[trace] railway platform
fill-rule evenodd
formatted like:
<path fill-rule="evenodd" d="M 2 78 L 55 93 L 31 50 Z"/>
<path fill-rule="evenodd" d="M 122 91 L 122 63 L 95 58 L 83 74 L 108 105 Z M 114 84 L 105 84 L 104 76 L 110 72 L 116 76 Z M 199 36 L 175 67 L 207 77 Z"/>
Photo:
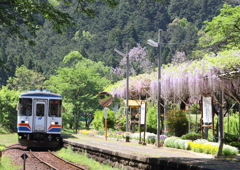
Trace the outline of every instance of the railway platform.
<path fill-rule="evenodd" d="M 223 157 L 217 158 L 213 155 L 203 154 L 183 150 L 164 147 L 157 147 L 153 145 L 148 144 L 144 145 L 140 144 L 136 141 L 125 142 L 125 140 L 107 139 L 106 141 L 104 137 L 89 136 L 83 135 L 65 135 L 63 141 L 65 148 L 69 145 L 77 151 L 81 150 L 82 151 L 87 152 L 89 156 L 99 161 L 105 163 L 109 163 L 113 166 L 132 170 L 133 169 L 141 169 L 148 170 L 146 169 L 161 170 L 240 170 L 240 156 L 227 157 Z"/>

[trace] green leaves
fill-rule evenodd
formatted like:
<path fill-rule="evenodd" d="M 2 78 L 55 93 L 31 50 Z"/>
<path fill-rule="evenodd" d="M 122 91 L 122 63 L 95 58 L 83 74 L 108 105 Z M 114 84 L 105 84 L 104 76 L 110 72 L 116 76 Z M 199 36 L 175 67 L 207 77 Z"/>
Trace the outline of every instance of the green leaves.
<path fill-rule="evenodd" d="M 201 38 L 200 39 L 200 45 L 205 46 L 203 47 L 208 47 L 212 48 L 215 52 L 220 50 L 221 48 L 225 48 L 229 49 L 235 47 L 240 47 L 240 18 L 240 6 L 235 6 L 237 7 L 233 8 L 229 5 L 224 5 L 220 13 L 216 18 L 215 16 L 211 22 L 205 22 L 206 24 L 206 30 L 205 28 L 206 34 Z"/>
<path fill-rule="evenodd" d="M 104 87 L 110 83 L 105 77 L 101 77 L 99 73 L 99 64 L 89 60 L 82 57 L 80 53 L 76 52 L 73 52 L 64 57 L 64 61 L 67 62 L 71 60 L 71 59 L 75 59 L 72 65 L 67 65 L 70 67 L 65 67 L 57 69 L 57 73 L 55 76 L 51 76 L 49 80 L 44 83 L 49 89 L 58 93 L 64 96 L 64 102 L 70 103 L 74 104 L 72 110 L 78 117 L 81 116 L 86 118 L 86 122 L 89 121 L 91 122 L 93 118 L 93 112 L 100 106 L 97 100 L 97 96 L 99 92 L 103 91 Z M 104 66 L 101 64 L 102 70 L 104 70 Z"/>
<path fill-rule="evenodd" d="M 16 115 L 16 108 L 18 100 L 18 95 L 21 93 L 11 90 L 7 90 L 9 89 L 5 86 L 1 86 L 3 87 L 0 89 L 0 125 L 8 130 L 12 131 L 16 131 L 17 116 Z"/>
<path fill-rule="evenodd" d="M 21 67 L 17 68 L 17 69 L 15 73 L 15 77 L 10 77 L 7 82 L 7 87 L 10 89 L 18 91 L 35 90 L 40 89 L 40 86 L 41 88 L 45 79 L 45 77 L 40 73 L 36 72 L 32 70 L 27 69 L 27 67 L 22 65 Z"/>

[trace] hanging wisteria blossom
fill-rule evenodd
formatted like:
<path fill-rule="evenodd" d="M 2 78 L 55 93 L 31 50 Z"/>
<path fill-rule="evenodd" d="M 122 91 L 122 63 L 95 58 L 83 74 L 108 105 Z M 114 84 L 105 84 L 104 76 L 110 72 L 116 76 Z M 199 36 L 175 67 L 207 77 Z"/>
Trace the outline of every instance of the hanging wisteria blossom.
<path fill-rule="evenodd" d="M 175 63 L 169 66 L 163 66 L 162 68 L 160 84 L 161 84 L 161 93 L 165 98 L 169 98 L 171 96 L 176 95 L 180 97 L 187 97 L 200 98 L 198 97 L 205 93 L 212 93 L 220 91 L 222 86 L 228 89 L 229 92 L 236 94 L 239 100 L 240 84 L 240 50 L 230 50 L 221 52 L 215 56 L 205 56 L 202 60 L 186 61 L 186 62 L 177 64 Z M 129 87 L 136 91 L 138 96 L 149 94 L 151 98 L 156 99 L 158 95 L 157 93 L 158 87 L 157 72 L 154 72 L 150 74 L 145 73 L 134 77 L 130 77 L 130 83 Z M 109 86 L 106 90 L 118 97 L 125 97 L 126 89 L 126 81 L 122 80 L 113 85 Z M 148 91 L 141 90 L 147 86 L 148 86 Z M 179 53 L 178 56 L 183 56 L 183 53 Z"/>

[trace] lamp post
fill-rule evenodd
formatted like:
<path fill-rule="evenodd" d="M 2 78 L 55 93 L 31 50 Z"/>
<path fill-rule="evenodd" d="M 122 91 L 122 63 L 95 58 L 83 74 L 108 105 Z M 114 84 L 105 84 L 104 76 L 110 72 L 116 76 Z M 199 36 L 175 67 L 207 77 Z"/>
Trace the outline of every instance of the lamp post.
<path fill-rule="evenodd" d="M 128 113 L 129 103 L 128 105 L 129 99 L 129 53 L 128 55 L 129 51 L 129 45 L 127 42 L 126 49 L 127 47 L 126 51 L 126 54 L 123 53 L 116 49 L 113 50 L 116 52 L 120 55 L 124 57 L 126 56 L 127 61 L 126 68 L 126 106 L 125 110 L 126 118 L 126 142 L 130 142 L 129 140 L 129 136 L 128 121 Z"/>
<path fill-rule="evenodd" d="M 157 80 L 158 84 L 157 84 L 158 86 L 158 98 L 157 103 L 158 101 L 157 110 L 157 147 L 160 147 L 160 104 L 161 88 L 160 80 L 161 78 L 161 43 L 160 45 L 161 37 L 161 29 L 159 29 L 158 32 L 158 43 L 153 41 L 154 40 L 149 40 L 147 41 L 149 45 L 153 46 L 154 47 L 158 47 L 158 82 Z"/>

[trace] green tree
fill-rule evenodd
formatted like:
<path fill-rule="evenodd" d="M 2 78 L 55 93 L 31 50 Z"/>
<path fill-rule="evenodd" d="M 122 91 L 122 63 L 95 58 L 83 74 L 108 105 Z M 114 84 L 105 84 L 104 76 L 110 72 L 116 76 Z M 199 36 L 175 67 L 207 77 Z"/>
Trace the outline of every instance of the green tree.
<path fill-rule="evenodd" d="M 186 18 L 181 19 L 177 18 L 175 18 L 172 23 L 169 24 L 166 33 L 165 38 L 168 43 L 164 50 L 163 55 L 164 61 L 165 59 L 164 63 L 170 63 L 174 54 L 178 51 L 183 52 L 190 58 L 191 52 L 195 49 L 197 42 L 198 37 L 197 34 L 198 31 L 196 27 L 193 23 L 189 22 L 188 22 Z M 168 56 L 164 56 L 164 55 L 166 55 Z"/>
<path fill-rule="evenodd" d="M 171 1 L 168 8 L 169 14 L 170 15 L 172 19 L 177 18 L 185 18 L 190 22 L 194 24 L 198 29 L 201 29 L 203 25 L 203 21 L 209 21 L 214 17 L 219 14 L 219 10 L 222 6 L 223 4 L 223 0 L 200 0 L 202 1 L 196 0 L 180 0 L 182 1 L 176 0 L 171 0 Z"/>
<path fill-rule="evenodd" d="M 157 114 L 157 109 L 153 106 L 152 105 L 148 105 L 147 118 L 147 124 L 148 132 L 156 133 L 157 131 L 157 116 L 156 112 Z"/>
<path fill-rule="evenodd" d="M 73 114 L 75 115 L 76 127 L 76 131 L 78 128 L 78 124 L 81 117 L 84 117 L 85 123 L 87 129 L 94 118 L 93 112 L 100 107 L 97 100 L 97 96 L 99 92 L 103 91 L 104 87 L 110 83 L 105 77 L 100 76 L 98 69 L 99 63 L 91 62 L 90 60 L 82 58 L 80 61 L 73 66 L 65 67 L 61 68 L 57 70 L 57 74 L 55 76 L 51 76 L 49 80 L 44 83 L 49 89 L 58 93 L 64 96 L 64 102 L 71 103 L 73 104 Z M 64 61 L 67 62 L 70 58 L 67 56 Z"/>
<path fill-rule="evenodd" d="M 167 115 L 168 132 L 169 134 L 170 135 L 179 137 L 187 133 L 188 131 L 188 120 L 186 115 L 186 111 L 180 109 L 178 110 L 170 110 Z"/>
<path fill-rule="evenodd" d="M 18 97 L 20 93 L 13 90 L 9 90 L 6 86 L 2 86 L 2 87 L 0 90 L 0 113 L 1 111 L 0 118 L 0 126 L 6 130 L 12 132 L 16 132 L 17 119 L 16 108 L 18 100 Z"/>
<path fill-rule="evenodd" d="M 32 35 L 36 36 L 36 31 L 43 27 L 44 20 L 49 20 L 52 24 L 52 28 L 58 32 L 58 33 L 62 33 L 66 28 L 72 24 L 73 18 L 69 14 L 58 9 L 59 6 L 67 6 L 74 2 L 70 0 L 53 0 L 49 1 L 43 0 L 30 0 L 32 1 L 24 0 L 2 0 L 0 3 L 0 9 L 1 13 L 0 17 L 1 21 L 0 23 L 1 27 L 1 31 L 5 30 L 6 36 L 11 36 L 17 34 L 19 38 L 28 39 L 26 35 L 24 35 L 21 29 L 20 25 L 24 27 Z M 94 17 L 96 12 L 92 9 L 91 4 L 97 3 L 98 0 L 77 0 L 75 11 L 79 11 L 92 17 Z M 117 5 L 117 0 L 99 0 L 101 1 L 106 3 L 109 7 L 113 7 Z"/>
<path fill-rule="evenodd" d="M 92 123 L 93 123 L 95 129 L 99 130 L 103 130 L 105 126 L 104 110 L 97 110 L 94 114 L 94 119 Z M 109 128 L 115 129 L 113 128 L 115 128 L 116 120 L 114 111 L 113 111 L 109 109 L 108 110 L 107 126 Z"/>
<path fill-rule="evenodd" d="M 212 21 L 210 22 L 206 22 L 206 26 L 205 30 L 206 32 L 200 39 L 199 44 L 203 46 L 203 47 L 207 47 L 209 51 L 214 51 L 215 53 L 223 49 L 223 48 L 228 49 L 230 49 L 234 47 L 240 47 L 240 18 L 240 6 L 237 6 L 234 8 L 229 5 L 224 5 L 222 9 L 221 8 L 220 13 L 218 16 L 214 17 Z"/>
<path fill-rule="evenodd" d="M 40 73 L 36 72 L 32 70 L 27 69 L 26 66 L 22 65 L 21 67 L 17 68 L 16 72 L 14 77 L 10 77 L 7 81 L 7 87 L 10 89 L 18 91 L 34 90 L 39 89 L 43 86 L 43 81 L 44 83 L 45 77 Z"/>

